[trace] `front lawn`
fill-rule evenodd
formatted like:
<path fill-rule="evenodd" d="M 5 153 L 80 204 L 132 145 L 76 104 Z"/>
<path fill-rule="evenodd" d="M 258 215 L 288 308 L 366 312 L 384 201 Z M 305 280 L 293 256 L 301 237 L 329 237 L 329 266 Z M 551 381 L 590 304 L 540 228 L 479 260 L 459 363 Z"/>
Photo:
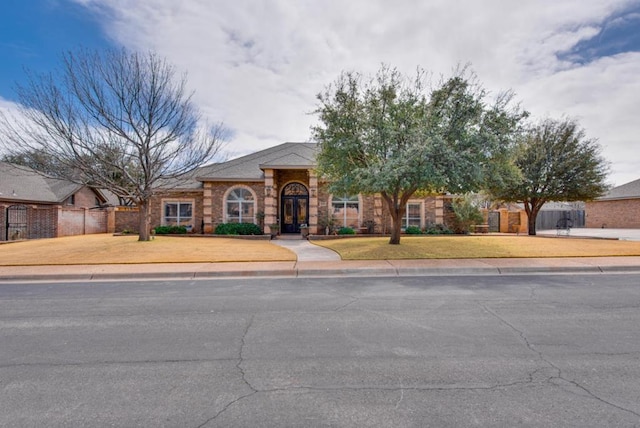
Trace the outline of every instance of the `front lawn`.
<path fill-rule="evenodd" d="M 387 260 L 410 259 L 454 259 L 477 258 L 525 258 L 548 257 L 587 257 L 610 256 L 640 256 L 640 242 L 623 241 L 599 239 L 538 237 L 532 236 L 474 236 L 402 236 L 400 245 L 388 245 L 389 239 L 380 237 L 312 241 L 313 243 L 334 250 L 345 260 Z"/>
<path fill-rule="evenodd" d="M 296 261 L 296 255 L 290 251 L 266 241 L 258 241 L 222 238 L 211 238 L 156 236 L 154 240 L 146 242 L 138 242 L 138 236 L 114 236 L 107 234 L 89 235 L 26 241 L 0 245 L 0 266 L 23 265 L 60 265 L 85 264 L 154 263 L 224 262 Z"/>

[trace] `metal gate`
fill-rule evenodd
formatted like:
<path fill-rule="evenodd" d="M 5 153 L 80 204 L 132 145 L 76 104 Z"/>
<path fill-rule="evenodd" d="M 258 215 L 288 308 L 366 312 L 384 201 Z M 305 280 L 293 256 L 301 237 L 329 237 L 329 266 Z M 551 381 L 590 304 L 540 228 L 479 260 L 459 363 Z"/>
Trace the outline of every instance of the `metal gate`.
<path fill-rule="evenodd" d="M 6 240 L 12 240 L 27 239 L 28 227 L 28 208 L 23 205 L 12 205 L 7 208 L 6 217 Z"/>
<path fill-rule="evenodd" d="M 488 216 L 489 232 L 500 232 L 500 212 L 496 211 L 489 211 Z"/>

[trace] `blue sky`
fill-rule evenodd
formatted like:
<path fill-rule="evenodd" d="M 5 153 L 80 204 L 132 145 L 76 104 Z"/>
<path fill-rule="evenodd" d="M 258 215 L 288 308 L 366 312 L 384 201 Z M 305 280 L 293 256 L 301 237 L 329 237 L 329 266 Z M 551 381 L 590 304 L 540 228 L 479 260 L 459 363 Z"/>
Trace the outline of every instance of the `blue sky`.
<path fill-rule="evenodd" d="M 611 182 L 619 185 L 640 177 L 640 0 L 521 0 L 517 2 L 461 0 L 452 3 L 446 0 L 364 0 L 307 2 L 294 0 L 248 0 L 241 2 L 211 0 L 3 0 L 0 25 L 0 109 L 14 109 L 14 82 L 24 81 L 23 66 L 38 72 L 56 68 L 61 51 L 83 47 L 125 46 L 130 49 L 156 51 L 189 75 L 188 80 L 205 118 L 213 122 L 222 121 L 232 130 L 233 139 L 228 146 L 230 156 L 256 151 L 286 141 L 303 141 L 309 138 L 309 128 L 314 122 L 315 95 L 344 69 L 374 73 L 383 61 L 411 74 L 418 65 L 438 75 L 447 75 L 458 63 L 470 63 L 490 92 L 513 88 L 523 106 L 536 118 L 570 116 L 578 119 L 589 137 L 598 138 L 612 167 Z"/>
<path fill-rule="evenodd" d="M 14 82 L 23 80 L 23 71 L 25 67 L 32 70 L 46 72 L 57 66 L 61 51 L 81 45 L 94 48 L 113 45 L 100 26 L 97 15 L 81 5 L 67 1 L 39 0 L 3 0 L 2 12 L 0 16 L 0 56 L 3 60 L 0 65 L 0 96 L 11 101 L 14 97 Z"/>

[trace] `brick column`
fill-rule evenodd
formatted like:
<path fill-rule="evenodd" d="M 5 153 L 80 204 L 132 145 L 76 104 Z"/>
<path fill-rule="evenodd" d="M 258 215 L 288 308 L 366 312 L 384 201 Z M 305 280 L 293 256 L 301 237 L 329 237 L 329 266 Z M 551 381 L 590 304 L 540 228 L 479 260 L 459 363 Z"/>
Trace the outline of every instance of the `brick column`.
<path fill-rule="evenodd" d="M 508 209 L 504 208 L 500 209 L 499 208 L 500 215 L 500 219 L 499 232 L 502 233 L 508 233 L 510 232 L 509 227 L 509 220 Z"/>
<path fill-rule="evenodd" d="M 212 208 L 213 201 L 212 192 L 212 187 L 211 182 L 204 182 L 203 199 L 203 219 L 204 227 L 202 233 L 208 234 L 213 233 Z"/>
<path fill-rule="evenodd" d="M 264 195 L 265 233 L 270 233 L 271 231 L 269 225 L 277 223 L 277 187 L 274 182 L 274 169 L 264 169 L 265 180 Z"/>
<path fill-rule="evenodd" d="M 440 225 L 444 224 L 444 198 L 441 196 L 436 196 L 435 201 L 435 223 Z"/>
<path fill-rule="evenodd" d="M 318 179 L 315 170 L 308 170 L 309 180 L 309 232 L 312 234 L 318 234 Z"/>
<path fill-rule="evenodd" d="M 383 200 L 381 195 L 377 194 L 374 197 L 374 217 L 373 219 L 376 225 L 376 230 L 374 230 L 374 233 L 385 233 L 387 225 L 385 224 L 385 220 Z"/>

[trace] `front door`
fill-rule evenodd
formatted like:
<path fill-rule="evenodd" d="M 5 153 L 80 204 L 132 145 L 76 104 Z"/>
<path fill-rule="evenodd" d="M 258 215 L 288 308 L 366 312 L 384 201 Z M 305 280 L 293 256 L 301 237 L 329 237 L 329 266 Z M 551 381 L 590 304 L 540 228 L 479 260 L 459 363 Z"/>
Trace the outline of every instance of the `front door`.
<path fill-rule="evenodd" d="M 305 186 L 299 183 L 290 183 L 283 189 L 281 202 L 282 233 L 300 233 L 300 225 L 308 225 L 308 203 L 309 201 L 308 192 Z"/>

